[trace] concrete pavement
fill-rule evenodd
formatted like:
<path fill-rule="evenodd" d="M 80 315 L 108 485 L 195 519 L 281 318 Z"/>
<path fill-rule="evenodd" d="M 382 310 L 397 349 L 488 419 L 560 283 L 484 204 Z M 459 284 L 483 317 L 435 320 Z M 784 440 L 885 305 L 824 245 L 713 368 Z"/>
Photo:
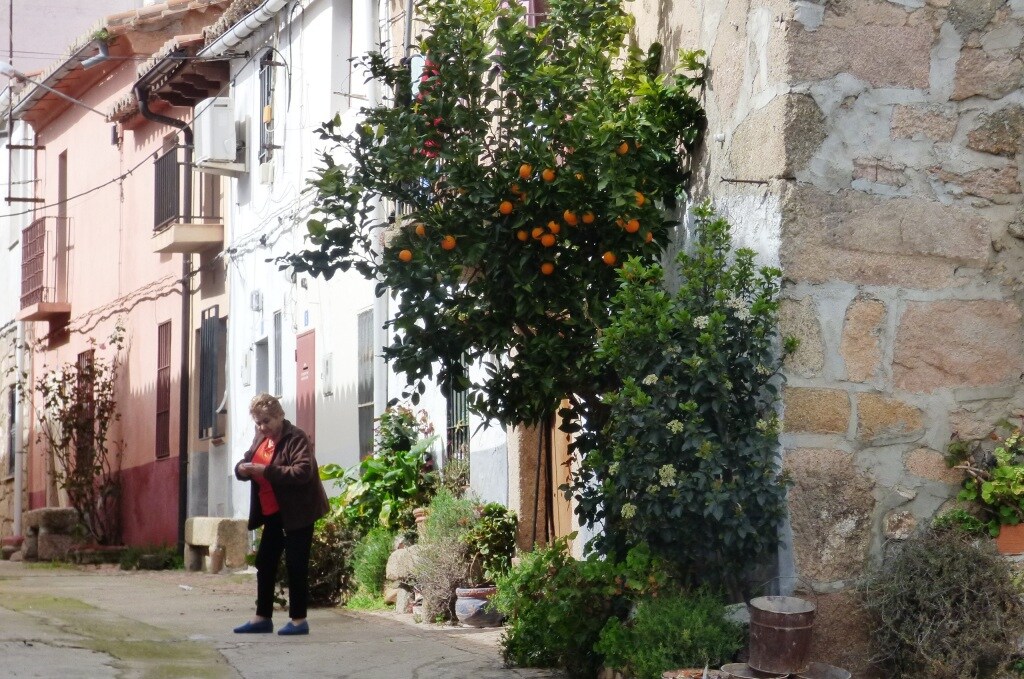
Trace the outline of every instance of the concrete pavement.
<path fill-rule="evenodd" d="M 252 574 L 218 575 L 179 571 L 121 571 L 113 567 L 68 567 L 0 561 L 0 676 L 13 678 L 70 679 L 208 679 L 285 677 L 355 679 L 483 679 L 561 677 L 550 671 L 504 668 L 498 645 L 500 629 L 477 629 L 414 623 L 410 616 L 386 612 L 353 612 L 343 608 L 309 610 L 310 636 L 236 635 L 231 630 L 252 615 L 256 585 Z M 285 611 L 274 614 L 277 627 L 288 619 Z"/>

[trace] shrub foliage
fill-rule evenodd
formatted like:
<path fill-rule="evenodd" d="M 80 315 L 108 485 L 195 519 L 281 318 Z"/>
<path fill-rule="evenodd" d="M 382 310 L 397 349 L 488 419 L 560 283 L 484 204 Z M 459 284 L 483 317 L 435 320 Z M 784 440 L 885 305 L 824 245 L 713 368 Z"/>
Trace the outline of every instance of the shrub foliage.
<path fill-rule="evenodd" d="M 1024 628 L 1024 614 L 1018 589 L 1014 584 L 1008 563 L 996 553 L 990 542 L 976 542 L 956 531 L 931 531 L 895 547 L 868 579 L 862 590 L 863 601 L 872 621 L 871 635 L 877 662 L 889 675 L 908 679 L 979 679 L 1002 676 L 1011 661 Z"/>

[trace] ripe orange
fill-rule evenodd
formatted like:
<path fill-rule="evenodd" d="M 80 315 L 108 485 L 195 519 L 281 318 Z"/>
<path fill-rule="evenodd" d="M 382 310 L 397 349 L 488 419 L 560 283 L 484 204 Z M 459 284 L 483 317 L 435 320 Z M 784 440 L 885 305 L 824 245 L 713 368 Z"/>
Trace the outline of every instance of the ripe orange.
<path fill-rule="evenodd" d="M 400 261 L 405 262 L 410 262 L 413 258 L 413 254 L 411 250 L 407 249 L 404 249 L 399 252 L 398 257 Z"/>
<path fill-rule="evenodd" d="M 543 275 L 551 275 L 555 268 L 553 263 L 549 262 L 543 262 L 541 265 L 540 270 Z"/>
<path fill-rule="evenodd" d="M 522 194 L 522 190 L 521 189 L 517 183 L 513 183 L 510 188 L 511 193 L 518 196 Z"/>
<path fill-rule="evenodd" d="M 553 220 L 547 224 L 547 226 L 549 231 L 553 234 L 558 234 L 561 227 L 559 223 Z"/>
<path fill-rule="evenodd" d="M 543 234 L 544 236 L 544 231 L 543 227 L 538 226 L 532 230 L 531 234 L 534 239 L 539 239 Z"/>
<path fill-rule="evenodd" d="M 652 242 L 654 238 L 653 233 L 653 232 L 648 231 L 645 235 L 645 242 L 648 243 Z"/>
<path fill-rule="evenodd" d="M 545 247 L 551 247 L 555 245 L 557 239 L 556 239 L 555 235 L 549 233 L 543 235 L 540 239 L 541 244 Z"/>
<path fill-rule="evenodd" d="M 424 223 L 417 223 L 415 227 L 415 231 L 416 235 L 422 237 L 426 235 L 426 229 Z"/>
<path fill-rule="evenodd" d="M 546 168 L 542 173 L 542 177 L 545 182 L 551 182 L 555 180 L 556 174 L 554 170 L 550 168 Z"/>
<path fill-rule="evenodd" d="M 566 209 L 563 213 L 563 218 L 566 223 L 571 226 L 575 226 L 578 222 L 578 218 L 576 214 L 571 210 Z"/>
<path fill-rule="evenodd" d="M 628 142 L 624 141 L 616 148 L 616 153 L 621 156 L 626 155 L 629 151 L 629 146 Z"/>
<path fill-rule="evenodd" d="M 645 196 L 641 192 L 637 191 L 635 193 L 635 199 L 637 207 L 643 206 L 646 201 Z"/>
<path fill-rule="evenodd" d="M 625 230 L 629 233 L 635 233 L 639 231 L 640 225 L 638 220 L 634 218 L 629 220 L 624 226 Z"/>
<path fill-rule="evenodd" d="M 514 207 L 511 201 L 503 200 L 499 206 L 499 212 L 503 215 L 508 215 L 512 213 Z"/>
<path fill-rule="evenodd" d="M 441 242 L 441 248 L 447 251 L 453 250 L 456 246 L 457 242 L 455 237 L 449 234 L 444 237 Z"/>
<path fill-rule="evenodd" d="M 524 242 L 529 239 L 529 234 L 524 230 L 521 229 L 517 231 L 516 236 L 518 240 Z"/>
<path fill-rule="evenodd" d="M 615 265 L 617 261 L 617 257 L 614 253 L 610 251 L 606 251 L 602 256 L 602 261 L 606 264 L 610 266 Z"/>
<path fill-rule="evenodd" d="M 583 213 L 582 220 L 584 224 L 592 224 L 595 220 L 595 215 L 590 211 Z"/>
<path fill-rule="evenodd" d="M 518 174 L 521 179 L 526 180 L 531 179 L 533 169 L 531 165 L 527 163 L 524 163 L 520 166 Z"/>

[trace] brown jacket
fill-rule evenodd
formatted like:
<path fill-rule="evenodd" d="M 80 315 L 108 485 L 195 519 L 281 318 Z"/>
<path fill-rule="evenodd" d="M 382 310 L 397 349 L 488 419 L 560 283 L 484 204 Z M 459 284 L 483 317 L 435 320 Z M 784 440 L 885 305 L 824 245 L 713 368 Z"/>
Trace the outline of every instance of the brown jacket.
<path fill-rule="evenodd" d="M 264 474 L 264 478 L 270 482 L 279 506 L 283 530 L 293 530 L 310 525 L 330 511 L 327 496 L 319 476 L 318 466 L 312 446 L 306 433 L 285 419 L 282 434 Z M 248 526 L 250 531 L 264 524 L 265 520 L 258 497 L 258 484 L 249 478 L 251 485 L 250 512 Z M 235 468 L 236 479 L 247 480 L 239 475 L 238 466 L 251 461 L 264 437 L 257 434 L 252 445 Z"/>

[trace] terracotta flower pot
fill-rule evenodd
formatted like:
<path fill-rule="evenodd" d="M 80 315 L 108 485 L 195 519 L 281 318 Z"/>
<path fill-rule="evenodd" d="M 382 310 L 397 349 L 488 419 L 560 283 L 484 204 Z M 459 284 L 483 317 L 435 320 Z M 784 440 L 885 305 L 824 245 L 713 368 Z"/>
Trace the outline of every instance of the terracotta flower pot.
<path fill-rule="evenodd" d="M 996 538 L 996 544 L 998 551 L 1002 554 L 1007 555 L 1020 554 L 1024 553 L 1024 523 L 1014 525 L 1001 525 L 999 534 Z"/>

